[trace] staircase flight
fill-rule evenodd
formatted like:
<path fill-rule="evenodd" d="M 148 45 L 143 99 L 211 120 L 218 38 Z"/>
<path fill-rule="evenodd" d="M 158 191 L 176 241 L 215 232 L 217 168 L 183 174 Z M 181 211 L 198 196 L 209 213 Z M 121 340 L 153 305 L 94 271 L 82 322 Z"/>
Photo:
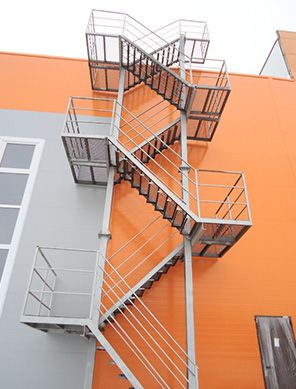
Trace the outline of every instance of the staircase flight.
<path fill-rule="evenodd" d="M 197 169 L 182 158 L 180 152 L 181 116 L 187 118 L 187 139 L 211 141 L 218 125 L 230 92 L 230 84 L 225 62 L 207 59 L 209 37 L 205 22 L 178 20 L 153 32 L 130 16 L 122 13 L 92 10 L 86 34 L 90 75 L 93 90 L 108 92 L 119 92 L 119 78 L 124 73 L 124 99 L 122 103 L 112 97 L 104 98 L 71 97 L 67 109 L 62 138 L 74 181 L 81 184 L 106 186 L 110 176 L 118 186 L 125 181 L 145 199 L 156 217 L 107 258 L 96 250 L 69 249 L 37 247 L 35 258 L 21 321 L 42 331 L 71 332 L 94 338 L 100 343 L 99 349 L 107 352 L 121 371 L 120 377 L 127 379 L 134 388 L 152 387 L 197 389 L 198 368 L 173 336 L 144 302 L 141 296 L 184 258 L 183 235 L 189 239 L 192 247 L 192 256 L 215 258 L 223 256 L 252 225 L 245 179 L 242 172 Z M 71 282 L 71 292 L 59 290 L 64 272 L 89 274 L 92 280 L 90 290 L 81 292 L 79 283 Z M 69 304 L 76 312 L 56 314 L 59 296 L 76 297 L 78 302 Z M 72 268 L 74 262 L 69 260 L 69 268 L 60 268 L 57 253 L 64 253 L 64 258 L 81 255 L 82 268 Z M 125 104 L 133 106 L 134 101 L 139 102 L 146 89 L 150 89 L 150 99 L 141 112 L 132 112 Z M 93 256 L 92 268 L 85 269 L 87 255 Z M 35 291 L 36 276 L 42 287 Z M 184 177 L 188 183 L 188 189 L 183 186 Z M 186 65 L 181 73 L 180 62 Z M 41 275 L 41 270 L 46 270 L 46 276 Z M 185 204 L 184 193 L 189 199 Z M 181 38 L 184 44 L 180 50 Z M 81 313 L 81 307 L 88 308 Z M 82 304 L 81 299 L 88 300 Z"/>

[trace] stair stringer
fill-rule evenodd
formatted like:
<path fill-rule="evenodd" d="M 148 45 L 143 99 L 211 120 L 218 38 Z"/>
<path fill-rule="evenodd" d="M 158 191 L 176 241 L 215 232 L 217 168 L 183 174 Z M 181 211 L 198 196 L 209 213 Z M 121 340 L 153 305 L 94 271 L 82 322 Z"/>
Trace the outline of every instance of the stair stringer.
<path fill-rule="evenodd" d="M 144 389 L 144 388 L 131 371 L 117 353 L 98 328 L 91 322 L 88 325 L 88 326 L 90 330 L 97 340 L 104 348 L 105 350 L 123 373 L 128 380 L 133 386 L 136 389 Z"/>

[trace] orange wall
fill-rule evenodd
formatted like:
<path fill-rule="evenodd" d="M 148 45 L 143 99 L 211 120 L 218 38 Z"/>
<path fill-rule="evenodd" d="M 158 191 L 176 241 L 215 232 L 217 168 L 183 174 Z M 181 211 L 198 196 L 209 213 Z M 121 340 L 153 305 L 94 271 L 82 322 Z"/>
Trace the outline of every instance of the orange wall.
<path fill-rule="evenodd" d="M 14 109 L 53 112 L 65 112 L 70 95 L 75 96 L 95 96 L 96 92 L 92 92 L 87 61 L 85 60 L 56 57 L 38 56 L 21 54 L 5 53 L 0 53 L 0 80 L 1 84 L 0 105 L 1 109 Z M 100 93 L 101 97 L 108 95 Z"/>
<path fill-rule="evenodd" d="M 296 324 L 295 283 L 296 265 L 294 247 L 296 224 L 296 119 L 295 115 L 296 85 L 293 81 L 253 76 L 236 75 L 231 76 L 232 91 L 220 124 L 212 142 L 208 144 L 196 142 L 189 145 L 189 158 L 191 163 L 200 167 L 236 170 L 243 170 L 246 175 L 254 227 L 220 260 L 197 258 L 193 261 L 196 330 L 196 347 L 198 364 L 200 368 L 200 389 L 257 389 L 264 387 L 254 320 L 254 315 L 289 315 Z M 64 112 L 69 95 L 92 95 L 86 61 L 10 55 L 5 54 L 0 56 L 1 97 L 1 108 Z M 184 344 L 184 305 L 183 268 L 180 262 L 144 295 L 143 299 L 180 342 Z M 116 186 L 114 202 L 116 206 L 112 215 L 111 231 L 114 230 L 110 247 L 118 247 L 126 241 L 127 229 L 135 228 L 131 219 L 131 207 L 126 204 L 133 204 L 133 215 L 136 219 L 142 209 L 144 213 L 149 212 L 145 201 L 137 200 L 140 196 L 126 184 Z M 127 381 L 120 381 L 117 376 L 118 372 L 104 352 L 98 351 L 96 357 L 96 367 L 94 377 L 94 389 L 106 387 L 128 387 Z"/>

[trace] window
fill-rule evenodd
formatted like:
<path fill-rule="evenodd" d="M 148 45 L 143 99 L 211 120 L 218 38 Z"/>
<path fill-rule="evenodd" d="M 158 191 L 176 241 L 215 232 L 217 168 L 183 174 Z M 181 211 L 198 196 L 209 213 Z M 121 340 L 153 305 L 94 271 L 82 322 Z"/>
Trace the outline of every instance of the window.
<path fill-rule="evenodd" d="M 0 137 L 0 315 L 2 310 L 4 299 L 7 289 L 14 261 L 16 251 L 30 196 L 37 170 L 41 154 L 43 144 L 42 140 L 18 138 L 12 138 Z"/>

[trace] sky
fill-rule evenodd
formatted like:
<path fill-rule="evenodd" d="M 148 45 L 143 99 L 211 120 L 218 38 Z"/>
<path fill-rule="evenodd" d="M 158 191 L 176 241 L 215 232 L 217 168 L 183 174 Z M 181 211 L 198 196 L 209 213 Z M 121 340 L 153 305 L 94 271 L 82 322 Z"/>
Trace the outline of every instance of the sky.
<path fill-rule="evenodd" d="M 47 2 L 34 0 L 18 0 L 6 1 L 0 2 L 0 51 L 61 56 L 80 58 L 87 58 L 85 38 L 85 31 L 91 8 L 126 12 L 153 30 L 178 19 L 193 19 L 207 22 L 210 34 L 210 48 L 207 58 L 225 59 L 230 72 L 258 74 L 276 38 L 276 30 L 296 31 L 296 0 L 178 0 L 180 2 L 163 0 L 120 0 L 51 0 Z"/>

